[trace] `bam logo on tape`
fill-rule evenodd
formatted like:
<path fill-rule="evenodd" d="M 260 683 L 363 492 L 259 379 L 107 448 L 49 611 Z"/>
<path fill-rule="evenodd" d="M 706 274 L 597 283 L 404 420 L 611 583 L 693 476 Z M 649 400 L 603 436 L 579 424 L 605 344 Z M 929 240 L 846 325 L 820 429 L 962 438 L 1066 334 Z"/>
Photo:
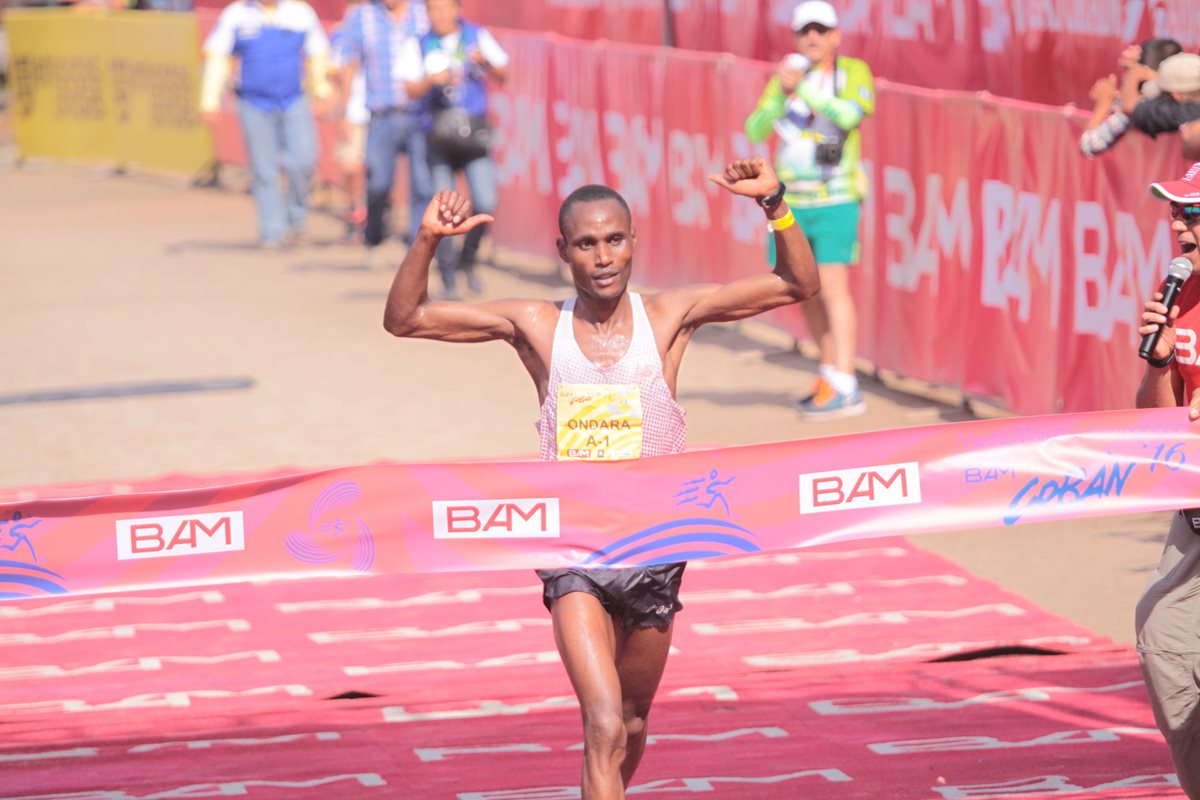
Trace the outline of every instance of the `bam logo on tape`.
<path fill-rule="evenodd" d="M 524 499 L 432 501 L 434 539 L 555 538 L 559 537 L 559 500 L 555 498 L 522 498 Z"/>
<path fill-rule="evenodd" d="M 245 550 L 243 515 L 242 511 L 232 511 L 116 521 L 118 560 L 175 556 Z"/>
<path fill-rule="evenodd" d="M 921 503 L 919 467 L 917 462 L 902 463 L 805 474 L 799 476 L 801 513 L 815 513 Z"/>

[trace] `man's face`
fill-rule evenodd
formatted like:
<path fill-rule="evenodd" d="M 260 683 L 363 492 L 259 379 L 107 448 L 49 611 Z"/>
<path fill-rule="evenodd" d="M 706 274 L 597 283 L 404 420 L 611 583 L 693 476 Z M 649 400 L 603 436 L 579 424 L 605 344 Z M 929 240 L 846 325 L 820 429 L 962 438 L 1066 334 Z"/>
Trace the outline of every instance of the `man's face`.
<path fill-rule="evenodd" d="M 794 32 L 795 51 L 805 56 L 814 64 L 823 64 L 828 62 L 836 53 L 841 41 L 841 34 L 840 29 L 831 29 L 817 23 L 810 23 L 801 29 Z"/>
<path fill-rule="evenodd" d="M 578 203 L 571 207 L 565 219 L 563 237 L 557 242 L 560 258 L 570 267 L 577 294 L 603 300 L 619 299 L 626 289 L 631 271 L 633 254 L 636 239 L 629 216 L 619 202 L 610 199 Z"/>
<path fill-rule="evenodd" d="M 427 12 L 432 32 L 438 36 L 445 36 L 457 30 L 457 25 L 460 12 L 458 0 L 427 0 Z"/>
<path fill-rule="evenodd" d="M 1181 204 L 1172 202 L 1170 208 L 1172 232 L 1176 234 L 1181 253 L 1190 259 L 1195 267 L 1200 267 L 1200 202 Z"/>

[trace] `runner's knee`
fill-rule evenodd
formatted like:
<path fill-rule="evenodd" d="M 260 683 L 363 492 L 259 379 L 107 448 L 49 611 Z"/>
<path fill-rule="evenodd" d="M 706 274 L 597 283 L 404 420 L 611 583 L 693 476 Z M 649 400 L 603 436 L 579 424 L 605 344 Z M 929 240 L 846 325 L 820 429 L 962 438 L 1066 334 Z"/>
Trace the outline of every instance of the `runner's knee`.
<path fill-rule="evenodd" d="M 586 715 L 584 725 L 584 735 L 588 748 L 598 754 L 612 754 L 625 749 L 628 740 L 625 720 L 619 714 L 606 711 Z"/>

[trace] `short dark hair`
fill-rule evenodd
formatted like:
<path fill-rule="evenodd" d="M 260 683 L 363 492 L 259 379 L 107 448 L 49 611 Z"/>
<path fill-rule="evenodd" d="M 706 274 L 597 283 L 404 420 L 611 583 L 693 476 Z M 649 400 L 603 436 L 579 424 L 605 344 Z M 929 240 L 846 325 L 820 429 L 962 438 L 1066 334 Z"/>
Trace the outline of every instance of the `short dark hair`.
<path fill-rule="evenodd" d="M 1165 38 L 1154 38 L 1145 40 L 1141 44 L 1141 52 L 1140 63 L 1152 69 L 1157 70 L 1164 59 L 1184 51 L 1182 47 L 1176 40 Z"/>
<path fill-rule="evenodd" d="M 558 213 L 558 225 L 561 237 L 566 238 L 565 225 L 567 215 L 576 204 L 610 200 L 617 202 L 632 224 L 632 216 L 628 204 L 620 193 L 607 186 L 598 184 L 589 184 L 578 188 L 572 192 L 563 200 Z"/>

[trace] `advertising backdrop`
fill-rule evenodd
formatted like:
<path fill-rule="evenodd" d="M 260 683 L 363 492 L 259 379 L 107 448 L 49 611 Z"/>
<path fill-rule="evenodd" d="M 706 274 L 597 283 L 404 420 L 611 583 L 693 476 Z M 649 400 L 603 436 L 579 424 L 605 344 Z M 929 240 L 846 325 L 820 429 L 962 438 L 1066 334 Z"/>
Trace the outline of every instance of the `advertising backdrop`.
<path fill-rule="evenodd" d="M 939 0 L 833 0 L 844 36 L 842 49 L 846 54 L 866 59 L 878 75 L 899 83 L 933 89 L 976 90 L 1033 102 L 1090 106 L 1088 91 L 1094 80 L 1117 69 L 1117 58 L 1124 45 L 1152 37 L 1176 38 L 1190 53 L 1200 49 L 1200 18 L 1194 3 L 1166 0 Z M 525 0 L 501 4 L 492 0 L 462 0 L 466 16 L 487 24 L 585 38 L 605 38 L 625 43 L 652 44 L 672 43 L 677 47 L 775 62 L 794 48 L 789 23 L 797 0 L 620 0 L 602 3 L 595 0 Z"/>
<path fill-rule="evenodd" d="M 10 9 L 4 17 L 10 40 L 13 117 L 17 142 L 23 156 L 114 161 L 189 172 L 198 170 L 212 161 L 211 136 L 198 111 L 200 58 L 196 44 L 198 36 L 197 19 L 191 14 L 133 11 L 65 11 L 61 9 Z"/>

